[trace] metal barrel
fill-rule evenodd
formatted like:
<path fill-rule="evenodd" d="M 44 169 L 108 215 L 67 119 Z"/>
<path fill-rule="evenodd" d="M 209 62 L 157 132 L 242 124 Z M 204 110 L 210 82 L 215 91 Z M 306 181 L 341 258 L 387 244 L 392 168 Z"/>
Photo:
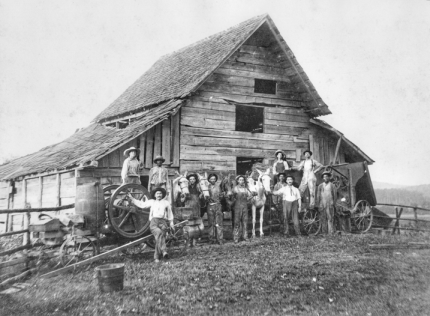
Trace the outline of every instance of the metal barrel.
<path fill-rule="evenodd" d="M 95 268 L 97 275 L 99 288 L 101 292 L 110 292 L 123 290 L 124 280 L 124 263 L 118 264 L 108 264 L 99 266 Z"/>
<path fill-rule="evenodd" d="M 105 206 L 103 191 L 102 187 L 97 181 L 92 183 L 83 184 L 77 186 L 76 190 L 75 207 L 75 213 L 84 216 L 86 223 L 86 228 L 90 230 L 92 233 L 96 233 L 97 227 L 101 227 L 103 223 L 105 218 L 105 214 L 104 210 Z"/>

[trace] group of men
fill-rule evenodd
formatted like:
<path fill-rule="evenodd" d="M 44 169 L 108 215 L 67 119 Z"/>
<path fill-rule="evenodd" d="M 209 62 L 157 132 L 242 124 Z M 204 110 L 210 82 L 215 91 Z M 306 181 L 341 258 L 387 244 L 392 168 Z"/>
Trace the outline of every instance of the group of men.
<path fill-rule="evenodd" d="M 323 233 L 333 233 L 333 223 L 336 199 L 336 188 L 330 181 L 332 175 L 328 172 L 322 172 L 323 182 L 316 188 L 316 174 L 324 166 L 312 158 L 312 153 L 309 149 L 304 152 L 305 159 L 296 167 L 290 167 L 286 161 L 285 153 L 278 149 L 275 154 L 276 160 L 273 166 L 273 171 L 276 181 L 272 195 L 282 196 L 283 224 L 283 235 L 290 236 L 288 221 L 292 218 L 295 234 L 300 236 L 299 213 L 302 207 L 301 202 L 302 198 L 307 188 L 309 192 L 309 209 L 314 209 L 316 204 L 320 213 Z M 155 166 L 149 171 L 149 188 L 152 199 L 143 201 L 129 197 L 134 204 L 140 208 L 150 208 L 150 229 L 155 238 L 155 249 L 154 258 L 157 263 L 160 258 L 168 258 L 165 242 L 165 234 L 168 229 L 174 229 L 172 206 L 166 199 L 168 182 L 168 171 L 163 165 L 164 159 L 161 155 L 154 158 L 154 159 Z M 200 231 L 204 229 L 201 210 L 202 204 L 206 204 L 206 209 L 208 216 L 208 223 L 209 239 L 211 243 L 223 244 L 223 215 L 221 202 L 222 198 L 227 197 L 221 190 L 217 175 L 213 173 L 208 176 L 210 198 L 205 200 L 198 182 L 198 175 L 193 173 L 187 176 L 189 183 L 189 196 L 179 193 L 175 198 L 175 206 L 192 208 L 194 219 L 201 219 L 197 221 Z M 244 176 L 240 175 L 235 178 L 237 184 L 232 190 L 232 194 L 235 200 L 233 240 L 236 244 L 241 237 L 246 242 L 248 238 L 246 227 L 248 218 L 248 201 L 253 195 L 246 186 L 246 180 Z M 136 159 L 139 152 L 138 148 L 131 147 L 124 152 L 127 158 L 124 162 L 122 173 L 123 184 L 132 183 L 140 183 L 139 170 L 144 166 Z M 303 170 L 302 180 L 298 189 L 293 184 L 295 180 L 293 176 L 286 173 L 290 170 Z M 190 247 L 196 243 L 195 239 L 190 239 Z"/>

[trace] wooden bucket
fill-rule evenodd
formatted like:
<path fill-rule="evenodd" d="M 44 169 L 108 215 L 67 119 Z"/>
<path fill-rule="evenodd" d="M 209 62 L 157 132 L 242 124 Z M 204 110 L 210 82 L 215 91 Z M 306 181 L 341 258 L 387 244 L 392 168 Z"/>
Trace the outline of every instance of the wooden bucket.
<path fill-rule="evenodd" d="M 124 263 L 118 264 L 108 264 L 99 266 L 95 268 L 97 275 L 99 288 L 101 292 L 110 292 L 123 290 L 124 278 Z"/>

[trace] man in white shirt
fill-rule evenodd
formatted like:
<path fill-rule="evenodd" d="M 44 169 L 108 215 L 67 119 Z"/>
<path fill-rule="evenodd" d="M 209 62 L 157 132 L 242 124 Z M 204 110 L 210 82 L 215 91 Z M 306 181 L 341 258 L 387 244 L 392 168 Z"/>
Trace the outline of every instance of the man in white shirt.
<path fill-rule="evenodd" d="M 155 238 L 155 249 L 154 258 L 156 263 L 158 263 L 161 256 L 165 259 L 168 259 L 168 254 L 166 250 L 166 244 L 165 239 L 166 233 L 169 228 L 174 229 L 173 219 L 174 219 L 171 207 L 170 202 L 164 199 L 166 195 L 166 189 L 159 187 L 153 190 L 152 194 L 152 199 L 143 201 L 135 199 L 131 195 L 127 195 L 135 205 L 140 208 L 150 208 L 150 213 L 149 217 L 150 223 L 150 230 Z"/>
<path fill-rule="evenodd" d="M 315 174 L 321 169 L 323 168 L 323 165 L 317 161 L 311 158 L 312 154 L 311 150 L 305 150 L 304 154 L 305 158 L 296 169 L 299 170 L 303 170 L 303 176 L 299 188 L 301 195 L 303 195 L 306 189 L 309 188 L 310 201 L 309 202 L 309 209 L 314 209 L 315 205 L 316 178 Z"/>
<path fill-rule="evenodd" d="M 283 199 L 283 232 L 286 237 L 289 236 L 289 229 L 288 220 L 291 215 L 292 218 L 295 232 L 297 236 L 301 235 L 300 230 L 298 213 L 301 208 L 301 197 L 300 192 L 297 188 L 293 186 L 294 176 L 288 175 L 286 181 L 287 185 L 280 188 L 280 189 L 273 192 L 274 195 L 282 195 Z"/>
<path fill-rule="evenodd" d="M 137 158 L 138 153 L 139 155 L 140 149 L 133 147 L 131 147 L 124 151 L 124 156 L 129 157 L 124 160 L 121 176 L 124 184 L 132 183 L 137 184 L 141 184 L 139 171 L 143 168 L 143 164 Z"/>

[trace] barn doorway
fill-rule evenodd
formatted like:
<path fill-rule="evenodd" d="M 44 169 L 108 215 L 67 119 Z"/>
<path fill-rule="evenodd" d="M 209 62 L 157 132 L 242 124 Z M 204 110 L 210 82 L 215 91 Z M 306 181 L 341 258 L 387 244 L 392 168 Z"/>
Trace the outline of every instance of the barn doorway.
<path fill-rule="evenodd" d="M 236 174 L 239 175 L 244 175 L 246 172 L 251 170 L 253 165 L 256 163 L 262 163 L 264 158 L 244 157 L 237 157 L 236 170 Z"/>

